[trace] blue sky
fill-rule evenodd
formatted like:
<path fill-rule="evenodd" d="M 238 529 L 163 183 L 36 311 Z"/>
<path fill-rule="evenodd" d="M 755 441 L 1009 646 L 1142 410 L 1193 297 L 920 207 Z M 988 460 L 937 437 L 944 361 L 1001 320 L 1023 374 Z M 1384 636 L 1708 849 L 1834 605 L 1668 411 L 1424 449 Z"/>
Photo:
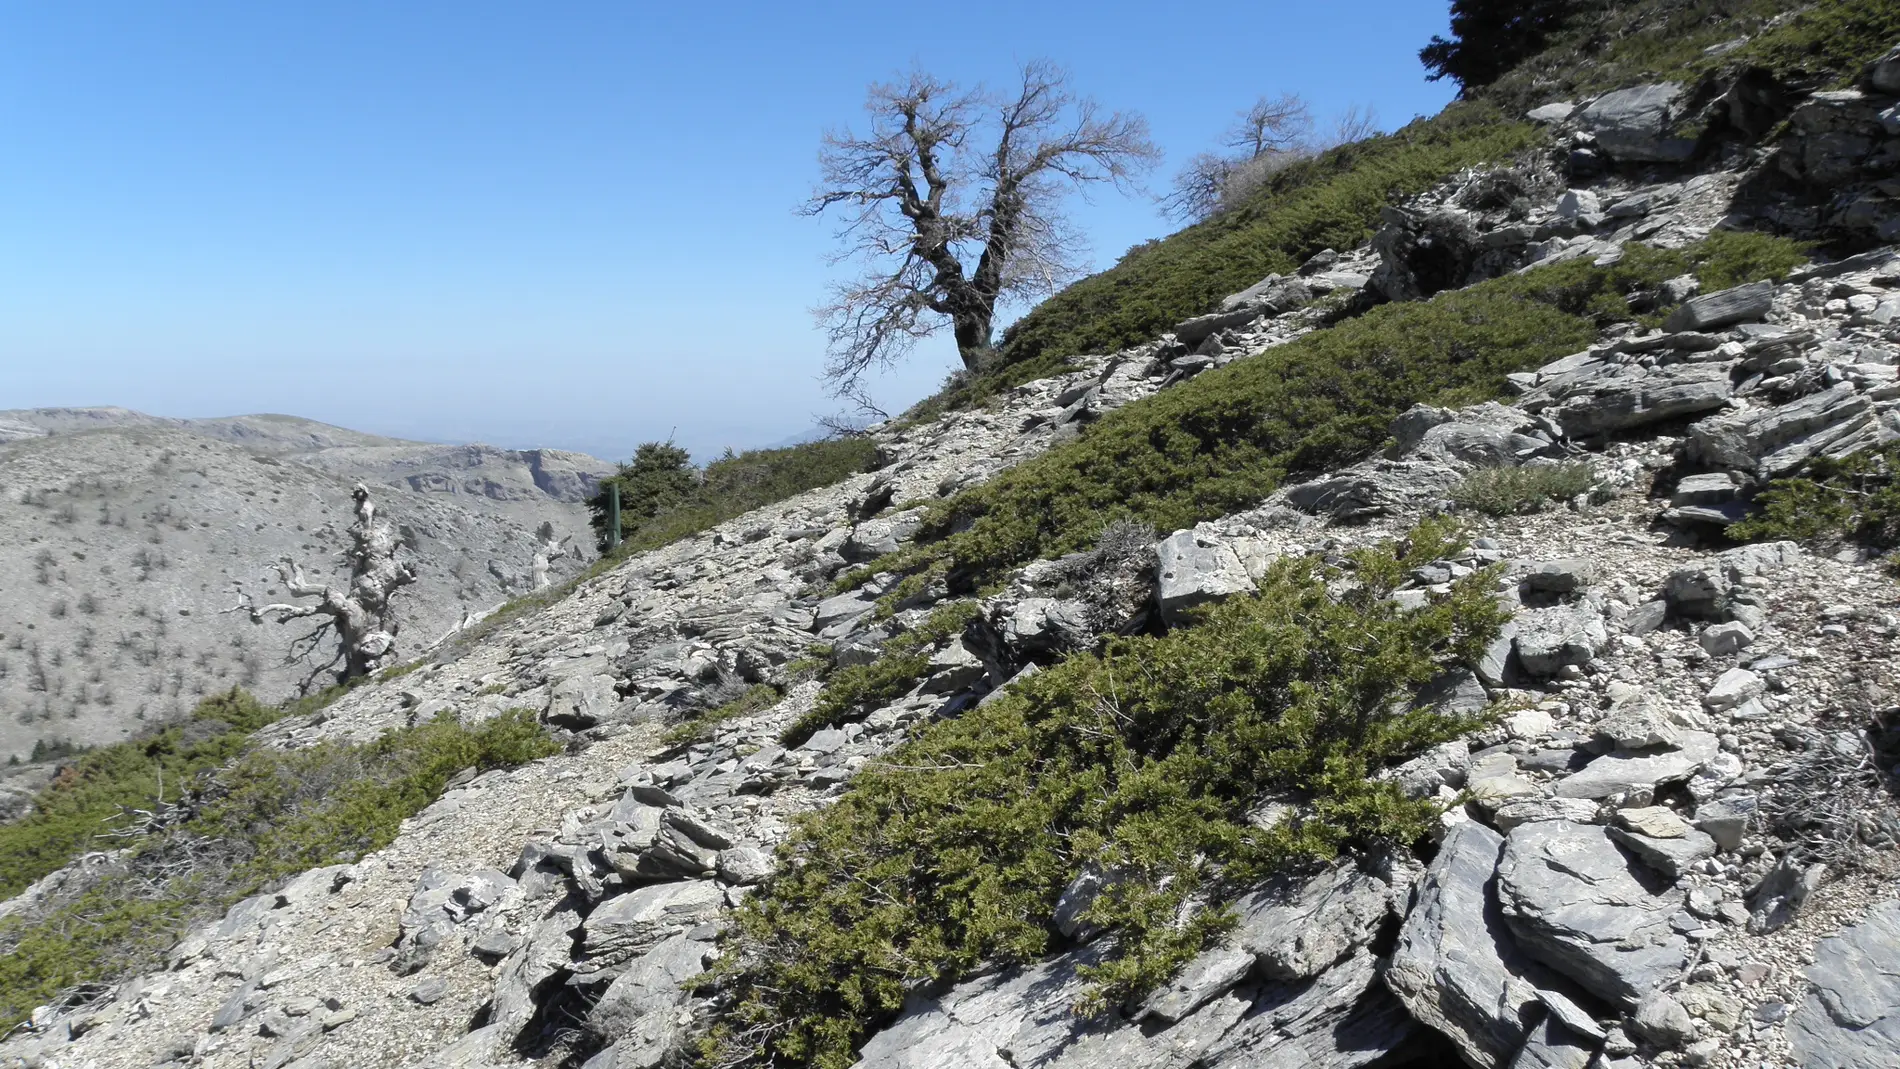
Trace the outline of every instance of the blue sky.
<path fill-rule="evenodd" d="M 815 182 L 817 139 L 827 126 L 859 122 L 866 86 L 916 65 L 964 84 L 1005 82 L 1018 62 L 1043 56 L 1069 67 L 1078 91 L 1145 115 L 1166 155 L 1155 189 L 1260 93 L 1301 92 L 1323 114 L 1370 104 L 1386 129 L 1443 106 L 1452 89 L 1424 82 L 1415 51 L 1448 20 L 1443 2 L 1370 0 L 1346 8 L 1309 2 L 868 4 L 430 3 L 17 2 L 0 6 L 0 408 L 114 403 L 174 417 L 278 411 L 398 436 L 576 448 L 614 459 L 670 432 L 698 455 L 782 441 L 833 408 L 816 379 L 824 344 L 808 310 L 824 299 L 833 228 L 792 211 Z M 1134 244 L 1172 229 L 1148 200 L 1104 192 L 1070 207 L 1102 267 Z M 947 336 L 928 343 L 874 391 L 893 412 L 933 389 L 956 362 Z"/>

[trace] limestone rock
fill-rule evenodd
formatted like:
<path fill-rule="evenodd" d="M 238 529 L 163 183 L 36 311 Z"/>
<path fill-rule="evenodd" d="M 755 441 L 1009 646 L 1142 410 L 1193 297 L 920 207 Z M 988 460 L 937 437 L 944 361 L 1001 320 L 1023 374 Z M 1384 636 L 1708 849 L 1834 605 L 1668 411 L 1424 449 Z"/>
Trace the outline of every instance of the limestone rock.
<path fill-rule="evenodd" d="M 1233 549 L 1190 530 L 1182 530 L 1170 535 L 1157 546 L 1159 588 L 1158 599 L 1163 618 L 1174 622 L 1189 607 L 1255 589 L 1254 585 Z"/>
<path fill-rule="evenodd" d="M 1720 753 L 1719 740 L 1712 733 L 1683 732 L 1677 748 L 1659 751 L 1617 752 L 1598 757 L 1582 770 L 1558 781 L 1552 790 L 1558 797 L 1596 799 L 1636 790 L 1652 791 L 1658 785 L 1686 780 Z"/>
<path fill-rule="evenodd" d="M 1588 665 L 1608 643 L 1608 632 L 1601 615 L 1589 606 L 1565 606 L 1523 611 L 1517 619 L 1519 629 L 1515 641 L 1515 651 L 1519 662 L 1528 674 L 1538 677 L 1550 677 L 1566 666 Z"/>
<path fill-rule="evenodd" d="M 1670 891 L 1652 892 L 1632 870 L 1632 863 L 1614 844 L 1605 828 L 1558 821 L 1521 825 L 1508 835 L 1498 870 L 1498 892 L 1505 918 L 1519 945 L 1538 960 L 1575 980 L 1600 997 L 1632 1008 L 1647 994 L 1673 979 L 1687 965 L 1688 941 L 1673 929 L 1669 920 L 1682 906 L 1682 895 Z"/>
<path fill-rule="evenodd" d="M 674 1012 L 688 1000 L 683 985 L 704 971 L 706 954 L 712 947 L 683 933 L 670 936 L 634 961 L 614 980 L 587 1016 L 588 1029 L 614 1040 L 615 1069 L 653 1069 L 679 1044 L 683 1036 Z"/>
<path fill-rule="evenodd" d="M 1524 1041 L 1537 1004 L 1536 988 L 1522 976 L 1527 962 L 1507 929 L 1491 883 L 1505 840 L 1483 825 L 1467 821 L 1451 828 L 1420 885 L 1417 903 L 1405 921 L 1383 980 L 1415 1018 L 1450 1038 L 1472 1065 L 1503 1066 Z"/>
<path fill-rule="evenodd" d="M 1241 897 L 1234 905 L 1239 919 L 1231 940 L 1251 955 L 1261 977 L 1271 980 L 1302 980 L 1317 975 L 1373 939 L 1384 921 L 1398 910 L 1407 897 L 1416 868 L 1389 862 L 1384 873 L 1367 871 L 1355 862 L 1340 863 L 1304 881 L 1283 881 Z"/>
<path fill-rule="evenodd" d="M 1788 1020 L 1788 1038 L 1802 1064 L 1813 1069 L 1883 1069 L 1893 1064 L 1895 1051 L 1900 1049 L 1900 948 L 1900 900 L 1890 900 L 1874 906 L 1863 921 L 1817 943 L 1814 961 L 1805 973 L 1813 988 Z"/>
<path fill-rule="evenodd" d="M 1616 432 L 1725 407 L 1733 389 L 1726 367 L 1714 364 L 1688 363 L 1649 369 L 1631 365 L 1580 384 L 1555 405 L 1545 409 L 1545 414 L 1562 425 L 1566 434 L 1576 437 Z"/>
<path fill-rule="evenodd" d="M 1674 135 L 1674 127 L 1680 117 L 1678 107 L 1684 88 L 1678 83 L 1661 83 L 1627 88 L 1604 94 L 1573 116 L 1577 124 L 1594 135 L 1603 151 L 1619 161 L 1679 163 L 1690 159 L 1695 151 L 1695 140 Z"/>
<path fill-rule="evenodd" d="M 1664 329 L 1670 331 L 1706 331 L 1719 329 L 1736 323 L 1761 320 L 1772 308 L 1774 282 L 1758 281 L 1693 298 L 1683 303 L 1665 322 Z"/>

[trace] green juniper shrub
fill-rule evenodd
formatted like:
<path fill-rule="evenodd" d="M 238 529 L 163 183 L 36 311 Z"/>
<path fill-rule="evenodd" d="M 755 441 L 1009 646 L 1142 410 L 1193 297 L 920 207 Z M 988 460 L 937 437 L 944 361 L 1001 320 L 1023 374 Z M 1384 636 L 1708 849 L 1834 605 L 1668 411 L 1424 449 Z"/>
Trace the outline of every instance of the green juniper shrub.
<path fill-rule="evenodd" d="M 1820 458 L 1810 463 L 1800 476 L 1774 480 L 1757 499 L 1758 512 L 1727 529 L 1729 536 L 1746 541 L 1787 539 L 1806 542 L 1849 541 L 1884 551 L 1900 546 L 1900 456 L 1900 446 L 1891 445 L 1875 450 L 1866 450 L 1841 459 Z"/>
<path fill-rule="evenodd" d="M 1679 251 L 1628 245 L 1620 262 L 1603 268 L 1580 259 L 1441 293 L 1428 301 L 1387 305 L 1110 412 L 1070 441 L 930 508 L 915 544 L 841 577 L 845 589 L 881 572 L 946 578 L 954 590 L 980 586 L 1030 560 L 1087 548 L 1104 522 L 1131 518 L 1167 531 L 1255 505 L 1288 479 L 1333 470 L 1369 455 L 1386 440 L 1391 420 L 1413 403 L 1469 404 L 1501 395 L 1507 373 L 1536 367 L 1589 346 L 1603 325 L 1634 319 L 1630 297 L 1651 301 L 1664 280 L 1690 271 L 1724 281 L 1752 270 L 1777 271 L 1799 248 L 1780 239 L 1725 235 Z"/>
<path fill-rule="evenodd" d="M 1456 506 L 1492 516 L 1505 516 L 1538 512 L 1570 500 L 1591 490 L 1597 481 L 1588 463 L 1562 463 L 1521 467 L 1489 467 L 1472 470 L 1448 494 Z"/>
<path fill-rule="evenodd" d="M 1087 866 L 1119 874 L 1087 918 L 1113 932 L 1113 954 L 1089 973 L 1100 1000 L 1122 1000 L 1166 979 L 1229 922 L 1223 910 L 1201 910 L 1185 924 L 1174 923 L 1190 902 L 1220 901 L 1278 871 L 1331 858 L 1341 850 L 1413 841 L 1428 831 L 1437 809 L 1372 774 L 1476 726 L 1477 720 L 1408 709 L 1411 695 L 1450 666 L 1476 658 L 1503 622 L 1489 569 L 1463 579 L 1421 611 L 1404 613 L 1389 598 L 1409 569 L 1454 550 L 1450 525 L 1428 522 L 1406 541 L 1357 552 L 1342 569 L 1313 558 L 1281 559 L 1262 580 L 1257 596 L 1232 598 L 1164 636 L 1117 638 L 1099 655 L 1074 656 L 954 719 L 935 722 L 859 774 L 836 803 L 804 817 L 783 850 L 780 874 L 742 906 L 719 977 L 735 1007 L 706 1039 L 706 1054 L 722 1063 L 751 1054 L 776 1065 L 850 1066 L 858 1043 L 920 986 L 954 981 L 982 968 L 1035 961 L 1058 945 L 1050 917 L 1064 886 Z M 1307 800 L 1304 816 L 1267 829 L 1248 823 L 1261 798 L 1289 794 Z"/>
<path fill-rule="evenodd" d="M 614 474 L 601 481 L 598 492 L 586 501 L 599 550 L 607 552 L 611 522 L 611 499 L 614 489 L 619 491 L 622 536 L 638 530 L 645 522 L 682 501 L 695 489 L 698 479 L 687 451 L 668 442 L 646 442 L 638 446 L 633 460 L 620 465 Z"/>
<path fill-rule="evenodd" d="M 6 898 L 104 841 L 100 836 L 126 826 L 130 810 L 153 807 L 159 800 L 174 801 L 204 773 L 223 765 L 246 747 L 251 733 L 286 714 L 237 689 L 204 699 L 184 721 L 168 725 L 149 736 L 92 749 L 61 769 L 51 784 L 35 796 L 30 814 L 0 826 L 0 898 Z"/>
<path fill-rule="evenodd" d="M 1889 0 L 1819 0 L 1798 10 L 1787 20 L 1762 32 L 1721 59 L 1729 66 L 1753 65 L 1761 67 L 1784 79 L 1822 78 L 1835 87 L 1851 84 L 1865 66 L 1900 40 L 1900 6 Z M 1788 4 L 1774 5 L 1785 10 Z"/>
<path fill-rule="evenodd" d="M 832 672 L 810 711 L 798 718 L 782 733 L 782 742 L 789 747 L 799 746 L 820 730 L 862 718 L 874 709 L 907 693 L 927 676 L 934 647 L 960 634 L 981 610 L 977 602 L 964 599 L 937 607 L 916 627 L 887 640 L 876 659 L 867 664 L 849 666 Z"/>
<path fill-rule="evenodd" d="M 821 440 L 783 448 L 727 452 L 696 473 L 686 462 L 684 451 L 650 442 L 640 450 L 649 457 L 643 469 L 640 456 L 622 471 L 637 478 L 622 490 L 623 542 L 617 557 L 662 546 L 705 530 L 757 508 L 868 470 L 876 460 L 876 442 L 860 436 Z M 593 524 L 604 548 L 607 501 L 604 483 L 602 491 L 589 501 Z M 648 492 L 629 513 L 629 501 L 633 494 Z"/>
<path fill-rule="evenodd" d="M 103 880 L 68 900 L 0 920 L 0 1031 L 11 1026 L 55 994 L 80 983 L 110 982 L 158 966 L 175 939 L 191 926 L 214 918 L 238 900 L 315 866 L 353 861 L 392 842 L 402 822 L 436 799 L 458 771 L 508 767 L 561 752 L 530 710 L 513 710 L 471 728 L 447 714 L 362 744 L 330 741 L 295 751 L 252 749 L 194 785 L 197 804 L 185 819 L 129 842 L 128 878 Z M 255 722 L 255 703 L 227 702 L 219 710 Z"/>

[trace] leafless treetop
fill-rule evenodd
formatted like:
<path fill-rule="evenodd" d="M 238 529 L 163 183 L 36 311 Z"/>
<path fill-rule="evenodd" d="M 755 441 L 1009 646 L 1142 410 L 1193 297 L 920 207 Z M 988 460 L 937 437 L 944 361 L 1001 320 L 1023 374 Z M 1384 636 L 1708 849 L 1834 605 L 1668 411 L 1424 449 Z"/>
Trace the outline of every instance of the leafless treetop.
<path fill-rule="evenodd" d="M 1107 110 L 1071 92 L 1063 70 L 1040 60 L 1024 66 L 1009 92 L 964 91 L 921 70 L 901 82 L 873 85 L 867 103 L 870 125 L 863 135 L 847 130 L 826 133 L 820 151 L 822 184 L 802 209 L 807 214 L 840 213 L 841 260 L 862 260 L 863 275 L 836 288 L 831 303 L 818 310 L 828 329 L 831 357 L 825 373 L 835 392 L 850 393 L 870 369 L 888 365 L 949 319 L 967 367 L 988 347 L 997 302 L 1049 293 L 1075 276 L 1080 245 L 1059 211 L 1066 190 L 1104 182 L 1125 188 L 1157 156 L 1141 117 Z"/>

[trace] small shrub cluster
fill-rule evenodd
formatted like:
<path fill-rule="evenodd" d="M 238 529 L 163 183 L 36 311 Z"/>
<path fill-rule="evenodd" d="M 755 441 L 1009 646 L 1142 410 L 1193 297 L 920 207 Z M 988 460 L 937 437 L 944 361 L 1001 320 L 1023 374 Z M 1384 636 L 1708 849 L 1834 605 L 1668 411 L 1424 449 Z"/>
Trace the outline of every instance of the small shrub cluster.
<path fill-rule="evenodd" d="M 734 1007 L 705 1043 L 710 1060 L 846 1068 L 858 1043 L 920 986 L 951 982 L 984 968 L 1034 961 L 1057 946 L 1051 915 L 1063 888 L 1086 867 L 1117 874 L 1087 919 L 1115 932 L 1114 955 L 1090 975 L 1102 999 L 1124 999 L 1164 979 L 1222 930 L 1226 915 L 1194 904 L 1222 900 L 1268 875 L 1354 847 L 1410 842 L 1428 831 L 1435 809 L 1371 774 L 1472 728 L 1475 721 L 1408 709 L 1416 691 L 1451 665 L 1476 657 L 1502 622 L 1489 571 L 1464 579 L 1423 611 L 1402 614 L 1389 598 L 1409 569 L 1453 550 L 1453 531 L 1427 524 L 1402 543 L 1359 552 L 1342 569 L 1313 558 L 1281 560 L 1262 581 L 1258 596 L 1234 598 L 1165 636 L 1114 639 L 1102 654 L 1075 656 L 957 718 L 936 722 L 858 775 L 838 802 L 803 819 L 786 847 L 780 875 L 738 911 L 738 941 L 720 968 Z M 1302 798 L 1305 815 L 1267 828 L 1249 823 L 1248 814 L 1269 795 Z"/>
<path fill-rule="evenodd" d="M 0 1031 L 11 1026 L 54 995 L 77 984 L 106 982 L 157 966 L 168 948 L 190 926 L 214 918 L 238 900 L 314 866 L 350 862 L 393 841 L 402 821 L 430 804 L 460 770 L 511 766 L 560 752 L 529 710 L 514 710 L 469 729 L 448 714 L 363 744 L 327 742 L 297 751 L 253 750 L 189 784 L 191 803 L 182 815 L 130 842 L 123 878 L 102 880 L 66 901 L 0 920 Z M 227 695 L 222 710 L 241 703 Z"/>
<path fill-rule="evenodd" d="M 798 747 L 819 730 L 859 719 L 877 707 L 906 694 L 927 676 L 933 648 L 961 633 L 981 610 L 975 601 L 957 601 L 939 607 L 913 629 L 890 639 L 871 663 L 840 668 L 831 673 L 812 710 L 799 717 L 783 733 L 781 741 L 788 747 Z"/>
<path fill-rule="evenodd" d="M 1756 501 L 1758 512 L 1728 529 L 1729 536 L 1746 541 L 1786 539 L 1807 542 L 1848 541 L 1884 551 L 1900 546 L 1900 446 L 1890 445 L 1877 450 L 1867 450 L 1839 460 L 1822 458 L 1810 463 L 1801 476 L 1773 480 Z"/>
<path fill-rule="evenodd" d="M 1570 500 L 1591 490 L 1596 480 L 1588 463 L 1564 463 L 1537 466 L 1481 468 L 1470 472 L 1448 495 L 1458 507 L 1493 516 L 1504 516 L 1534 513 Z"/>

